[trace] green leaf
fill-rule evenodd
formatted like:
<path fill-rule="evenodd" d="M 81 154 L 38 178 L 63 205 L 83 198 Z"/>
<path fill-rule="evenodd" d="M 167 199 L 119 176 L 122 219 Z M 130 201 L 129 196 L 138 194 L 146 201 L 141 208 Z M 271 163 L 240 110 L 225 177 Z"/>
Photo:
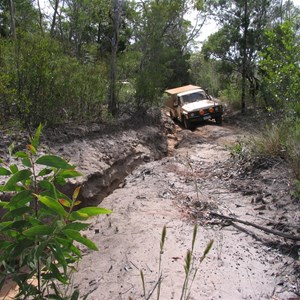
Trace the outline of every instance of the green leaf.
<path fill-rule="evenodd" d="M 19 151 L 17 152 L 13 155 L 17 158 L 28 158 L 28 154 L 26 152 L 22 151 Z"/>
<path fill-rule="evenodd" d="M 60 176 L 64 178 L 72 178 L 84 175 L 79 172 L 75 170 L 61 170 L 58 172 L 58 176 Z"/>
<path fill-rule="evenodd" d="M 0 167 L 0 176 L 2 176 L 11 175 L 11 171 L 10 171 L 7 169 L 3 167 Z"/>
<path fill-rule="evenodd" d="M 65 257 L 65 256 L 61 248 L 60 244 L 56 242 L 55 245 L 51 245 L 50 247 L 54 256 L 54 257 L 61 265 L 64 269 L 65 272 L 66 270 L 67 263 Z"/>
<path fill-rule="evenodd" d="M 55 199 L 51 197 L 47 196 L 36 195 L 36 196 L 39 200 L 41 202 L 49 208 L 57 213 L 61 216 L 65 217 L 67 214 L 62 205 Z"/>
<path fill-rule="evenodd" d="M 19 240 L 14 246 L 13 250 L 11 252 L 11 256 L 14 257 L 19 257 L 24 251 L 28 251 L 26 250 L 33 245 L 33 241 L 30 239 L 21 239 L 23 240 Z"/>
<path fill-rule="evenodd" d="M 81 187 L 79 186 L 74 190 L 72 198 L 74 201 L 77 199 L 80 192 Z"/>
<path fill-rule="evenodd" d="M 10 202 L 1 201 L 0 199 L 0 206 L 4 207 L 5 209 L 9 204 Z"/>
<path fill-rule="evenodd" d="M 57 156 L 53 155 L 46 155 L 42 156 L 38 159 L 37 159 L 36 163 L 42 165 L 46 165 L 46 166 L 58 168 L 63 169 L 73 169 L 74 167 L 66 162 L 65 160 Z"/>
<path fill-rule="evenodd" d="M 15 147 L 14 141 L 13 143 L 10 143 L 12 144 L 8 147 L 9 155 L 12 156 L 12 153 Z"/>
<path fill-rule="evenodd" d="M 11 208 L 15 208 L 20 207 L 24 205 L 33 200 L 32 193 L 32 191 L 30 190 L 25 190 L 20 192 L 14 196 L 12 198 L 10 201 L 8 206 Z"/>
<path fill-rule="evenodd" d="M 89 216 L 95 216 L 101 214 L 108 214 L 112 213 L 112 211 L 104 208 L 96 207 L 87 207 L 80 209 L 76 212 L 86 214 Z"/>
<path fill-rule="evenodd" d="M 12 176 L 10 178 L 7 182 L 3 188 L 3 191 L 15 191 L 16 189 L 16 183 L 20 182 L 20 181 L 28 179 L 32 174 L 31 171 L 27 170 L 21 170 L 17 172 Z"/>
<path fill-rule="evenodd" d="M 69 219 L 69 220 L 73 221 L 71 220 L 87 220 L 89 217 L 89 215 L 84 213 L 81 213 L 77 211 L 73 211 L 70 216 Z"/>
<path fill-rule="evenodd" d="M 32 145 L 27 145 L 27 147 L 32 154 L 35 155 L 37 154 L 36 148 Z"/>
<path fill-rule="evenodd" d="M 7 220 L 12 219 L 16 217 L 20 217 L 29 212 L 31 212 L 33 211 L 31 207 L 25 206 L 23 207 L 17 208 L 10 211 L 3 216 L 3 220 L 7 219 L 9 219 Z"/>
<path fill-rule="evenodd" d="M 55 237 L 55 241 L 61 245 L 66 248 L 70 248 L 73 244 L 73 240 L 68 237 L 67 238 L 64 234 L 63 237 L 64 238 L 57 236 Z M 62 236 L 61 234 L 60 236 Z"/>
<path fill-rule="evenodd" d="M 68 248 L 72 251 L 73 254 L 77 256 L 77 257 L 81 259 L 82 257 L 81 251 L 74 245 L 72 245 Z"/>
<path fill-rule="evenodd" d="M 27 167 L 31 168 L 32 166 L 30 159 L 26 158 L 25 158 L 23 159 L 22 160 L 22 164 L 26 167 Z"/>
<path fill-rule="evenodd" d="M 7 241 L 3 241 L 3 239 L 0 244 L 0 249 L 4 249 L 11 245 L 11 242 Z"/>
<path fill-rule="evenodd" d="M 45 176 L 50 174 L 50 173 L 54 170 L 46 168 L 42 170 L 38 173 L 38 176 Z"/>
<path fill-rule="evenodd" d="M 10 169 L 13 174 L 14 174 L 18 172 L 18 168 L 17 165 L 13 164 L 9 166 Z"/>
<path fill-rule="evenodd" d="M 28 227 L 30 225 L 28 221 L 24 220 L 20 220 L 18 221 L 11 221 L 0 223 L 0 229 L 3 230 L 8 230 L 12 229 L 21 230 L 25 227 Z"/>
<path fill-rule="evenodd" d="M 54 230 L 51 226 L 47 225 L 36 225 L 38 226 L 34 226 L 28 229 L 23 232 L 24 235 L 30 237 L 46 235 L 50 235 L 52 234 Z"/>
<path fill-rule="evenodd" d="M 40 137 L 43 127 L 42 124 L 39 124 L 39 125 L 32 140 L 31 141 L 32 145 L 36 148 L 34 149 L 37 149 L 39 145 Z"/>
<path fill-rule="evenodd" d="M 63 186 L 67 183 L 65 179 L 63 177 L 59 176 L 56 176 L 54 181 L 55 183 L 60 185 Z"/>
<path fill-rule="evenodd" d="M 1 231 L 11 226 L 14 222 L 12 221 L 9 221 L 5 222 L 1 222 L 0 225 L 0 229 Z"/>
<path fill-rule="evenodd" d="M 69 208 L 71 207 L 71 205 L 70 201 L 66 200 L 68 199 L 61 198 L 57 200 L 59 201 L 59 203 L 63 206 Z"/>
<path fill-rule="evenodd" d="M 49 268 L 51 272 L 52 273 L 45 273 L 42 275 L 43 279 L 44 280 L 49 281 L 54 279 L 54 278 L 65 284 L 67 284 L 68 283 L 67 278 L 63 277 L 58 268 L 52 263 L 51 263 Z"/>
<path fill-rule="evenodd" d="M 46 196 L 52 197 L 52 198 L 56 199 L 60 198 L 58 196 L 59 192 L 55 186 L 52 182 L 49 182 L 48 188 L 44 190 L 41 194 L 41 195 Z"/>
<path fill-rule="evenodd" d="M 39 182 L 38 183 L 39 188 L 43 189 L 44 190 L 52 190 L 52 185 L 49 181 L 45 180 L 43 180 Z"/>
<path fill-rule="evenodd" d="M 79 298 L 79 291 L 77 290 L 75 290 L 72 295 L 70 300 L 78 300 Z"/>
<path fill-rule="evenodd" d="M 81 236 L 81 235 L 78 231 L 70 229 L 64 229 L 63 231 L 67 236 L 88 247 L 89 249 L 94 250 L 98 250 L 97 246 L 90 240 Z"/>
<path fill-rule="evenodd" d="M 37 246 L 34 254 L 34 258 L 36 262 L 37 263 L 40 259 L 42 255 L 42 254 L 47 247 L 49 243 L 49 241 L 47 240 L 41 243 Z"/>
<path fill-rule="evenodd" d="M 87 223 L 73 222 L 68 224 L 65 227 L 65 229 L 70 229 L 78 231 L 84 230 L 88 228 L 90 224 Z"/>

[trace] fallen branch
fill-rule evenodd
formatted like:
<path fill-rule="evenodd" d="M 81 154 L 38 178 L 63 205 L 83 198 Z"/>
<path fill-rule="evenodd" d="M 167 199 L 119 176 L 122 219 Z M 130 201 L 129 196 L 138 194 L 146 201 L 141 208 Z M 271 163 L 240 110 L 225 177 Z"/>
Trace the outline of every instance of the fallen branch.
<path fill-rule="evenodd" d="M 277 230 L 273 230 L 266 227 L 262 226 L 242 220 L 237 218 L 231 217 L 216 213 L 212 212 L 211 211 L 210 215 L 216 217 L 231 221 L 232 222 L 236 222 L 241 223 L 245 225 L 251 226 L 255 228 L 259 229 L 265 232 L 275 235 L 292 240 L 296 241 L 300 241 L 300 236 L 293 235 L 291 234 L 287 234 Z"/>

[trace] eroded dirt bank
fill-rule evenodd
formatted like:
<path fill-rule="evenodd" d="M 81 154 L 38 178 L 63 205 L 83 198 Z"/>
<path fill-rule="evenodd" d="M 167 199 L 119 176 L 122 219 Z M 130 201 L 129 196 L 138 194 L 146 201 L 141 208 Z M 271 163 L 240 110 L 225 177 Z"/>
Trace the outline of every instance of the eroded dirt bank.
<path fill-rule="evenodd" d="M 247 162 L 245 166 L 231 162 L 228 146 L 248 133 L 225 123 L 222 128 L 212 123 L 208 123 L 191 132 L 176 126 L 177 133 L 169 135 L 169 143 L 170 155 L 158 161 L 146 162 L 133 171 L 127 178 L 123 186 L 104 199 L 100 206 L 112 209 L 113 213 L 109 216 L 102 216 L 95 218 L 86 234 L 99 246 L 100 252 L 86 252 L 75 276 L 74 286 L 89 294 L 88 299 L 144 299 L 140 270 L 144 271 L 147 295 L 155 288 L 158 279 L 159 249 L 162 227 L 167 225 L 167 236 L 162 261 L 162 280 L 161 299 L 180 299 L 181 291 L 184 279 L 184 262 L 187 249 L 191 248 L 193 225 L 196 221 L 200 225 L 196 243 L 196 259 L 200 257 L 207 243 L 213 238 L 214 247 L 202 264 L 191 290 L 191 299 L 287 299 L 299 296 L 299 242 L 286 239 L 237 223 L 232 224 L 212 215 L 212 212 L 237 218 L 276 230 L 299 236 L 299 202 L 289 196 L 290 189 L 286 167 L 281 161 L 265 163 L 260 161 Z"/>

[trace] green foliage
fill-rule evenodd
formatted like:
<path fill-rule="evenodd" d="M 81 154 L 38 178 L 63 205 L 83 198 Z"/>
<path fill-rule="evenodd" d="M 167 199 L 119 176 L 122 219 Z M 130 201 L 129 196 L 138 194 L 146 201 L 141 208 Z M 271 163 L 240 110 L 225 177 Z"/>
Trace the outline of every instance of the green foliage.
<path fill-rule="evenodd" d="M 252 138 L 248 140 L 244 140 L 237 143 L 231 149 L 232 156 L 239 159 L 248 159 L 252 157 L 278 157 L 286 161 L 293 172 L 294 179 L 300 180 L 300 117 L 283 117 L 278 119 L 276 123 L 269 124 L 265 126 L 258 137 Z"/>
<path fill-rule="evenodd" d="M 241 100 L 241 90 L 239 85 L 237 84 L 240 82 L 234 82 L 236 83 L 229 84 L 225 90 L 220 91 L 220 98 L 232 108 L 235 109 L 240 109 L 241 107 L 240 98 Z"/>
<path fill-rule="evenodd" d="M 255 103 L 257 94 L 259 88 L 257 72 L 258 51 L 260 50 L 263 40 L 263 31 L 268 22 L 268 10 L 270 5 L 270 1 L 260 0 L 256 0 L 238 1 L 234 0 L 228 1 L 219 0 L 217 1 L 207 1 L 220 26 L 219 30 L 210 36 L 203 46 L 202 51 L 204 58 L 220 60 L 222 67 L 220 71 L 222 74 L 231 76 L 232 79 L 238 82 L 241 74 L 242 80 L 241 85 L 233 84 L 241 89 L 241 107 L 243 112 L 246 106 L 245 95 L 247 89 L 253 103 Z M 231 74 L 228 74 L 229 70 Z"/>
<path fill-rule="evenodd" d="M 228 76 L 223 76 L 223 72 L 221 71 L 222 63 L 221 61 L 215 60 L 205 59 L 201 52 L 197 52 L 192 54 L 190 60 L 189 59 L 190 65 L 190 70 L 191 82 L 192 82 L 199 86 L 206 89 L 207 88 L 210 94 L 216 96 L 216 97 L 220 96 L 220 91 L 226 88 L 229 80 Z"/>
<path fill-rule="evenodd" d="M 265 33 L 266 44 L 260 53 L 260 67 L 262 71 L 264 96 L 269 104 L 274 106 L 274 104 L 282 108 L 282 106 L 291 108 L 291 103 L 295 103 L 299 102 L 300 76 L 300 42 L 299 35 L 297 35 L 297 30 L 292 22 L 286 21 L 285 23 L 277 25 L 274 29 L 268 30 Z"/>
<path fill-rule="evenodd" d="M 82 223 L 81 221 L 100 214 L 110 214 L 110 210 L 97 207 L 87 207 L 74 211 L 74 207 L 80 204 L 79 197 L 80 187 L 76 188 L 71 198 L 59 191 L 57 186 L 69 178 L 81 176 L 72 165 L 60 157 L 53 155 L 39 155 L 38 149 L 42 126 L 39 126 L 35 134 L 31 139 L 26 151 L 21 151 L 14 153 L 14 157 L 20 161 L 20 167 L 13 165 L 8 165 L 1 159 L 0 175 L 5 181 L 0 187 L 2 194 L 8 193 L 11 197 L 10 201 L 0 201 L 0 205 L 5 211 L 0 220 L 0 259 L 1 263 L 0 288 L 9 277 L 19 285 L 19 292 L 15 299 L 43 299 L 51 297 L 57 299 L 67 299 L 60 287 L 61 284 L 66 285 L 70 284 L 71 275 L 74 270 L 74 265 L 82 258 L 79 243 L 92 250 L 97 250 L 96 245 L 90 240 L 79 233 L 88 227 L 89 223 Z M 78 291 L 74 291 L 70 299 L 77 299 Z M 35 278 L 38 284 L 33 284 Z"/>
<path fill-rule="evenodd" d="M 189 57 L 189 53 L 187 47 L 187 35 L 189 24 L 183 17 L 186 10 L 186 1 L 180 0 L 174 1 L 146 1 L 136 21 L 137 26 L 136 33 L 137 41 L 134 46 L 142 55 L 140 64 L 140 68 L 135 80 L 137 104 L 140 106 L 145 105 L 157 104 L 157 101 L 165 88 L 184 84 L 189 82 L 188 66 L 187 61 Z"/>
<path fill-rule="evenodd" d="M 46 122 L 50 124 L 62 123 L 71 120 L 95 120 L 101 116 L 101 111 L 107 90 L 107 70 L 105 64 L 82 63 L 76 59 L 64 54 L 60 44 L 51 38 L 25 34 L 19 37 L 17 43 L 5 41 L 0 41 L 0 52 L 4 54 L 0 62 L 1 75 L 0 92 L 0 101 L 1 113 L 5 110 L 5 115 L 1 118 L 1 122 L 5 122 L 11 118 L 16 118 L 16 114 L 23 124 L 37 124 L 40 122 Z"/>
<path fill-rule="evenodd" d="M 294 186 L 292 191 L 291 194 L 295 197 L 300 200 L 300 180 L 295 180 L 294 182 Z"/>
<path fill-rule="evenodd" d="M 239 158 L 243 157 L 243 152 L 244 146 L 242 141 L 239 141 L 234 144 L 234 145 L 229 148 L 231 156 L 235 158 Z"/>

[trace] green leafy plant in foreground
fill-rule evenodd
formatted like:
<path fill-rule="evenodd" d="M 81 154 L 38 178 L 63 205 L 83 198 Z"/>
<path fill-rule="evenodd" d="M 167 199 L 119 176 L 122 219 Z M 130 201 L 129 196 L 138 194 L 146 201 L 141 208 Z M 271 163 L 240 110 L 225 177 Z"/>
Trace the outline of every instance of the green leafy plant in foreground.
<path fill-rule="evenodd" d="M 0 219 L 0 290 L 7 278 L 16 282 L 19 288 L 19 292 L 15 299 L 69 299 L 61 287 L 67 287 L 70 283 L 71 275 L 75 270 L 75 265 L 81 258 L 80 244 L 92 250 L 97 250 L 96 245 L 90 240 L 79 233 L 90 225 L 86 222 L 90 217 L 102 214 L 108 214 L 112 211 L 103 208 L 95 207 L 89 207 L 73 210 L 81 202 L 77 199 L 81 188 L 77 186 L 71 198 L 60 192 L 57 186 L 65 184 L 67 179 L 82 176 L 75 168 L 62 158 L 54 155 L 38 155 L 38 149 L 42 126 L 40 125 L 35 134 L 30 140 L 27 150 L 14 153 L 14 157 L 21 162 L 22 168 L 13 163 L 9 165 L 0 159 L 0 175 L 4 184 L 0 185 L 0 200 L 5 195 L 11 196 L 9 201 L 0 201 L 0 205 L 4 213 Z M 79 298 L 79 293 L 76 289 L 71 296 L 69 294 L 70 299 L 75 300 Z"/>

